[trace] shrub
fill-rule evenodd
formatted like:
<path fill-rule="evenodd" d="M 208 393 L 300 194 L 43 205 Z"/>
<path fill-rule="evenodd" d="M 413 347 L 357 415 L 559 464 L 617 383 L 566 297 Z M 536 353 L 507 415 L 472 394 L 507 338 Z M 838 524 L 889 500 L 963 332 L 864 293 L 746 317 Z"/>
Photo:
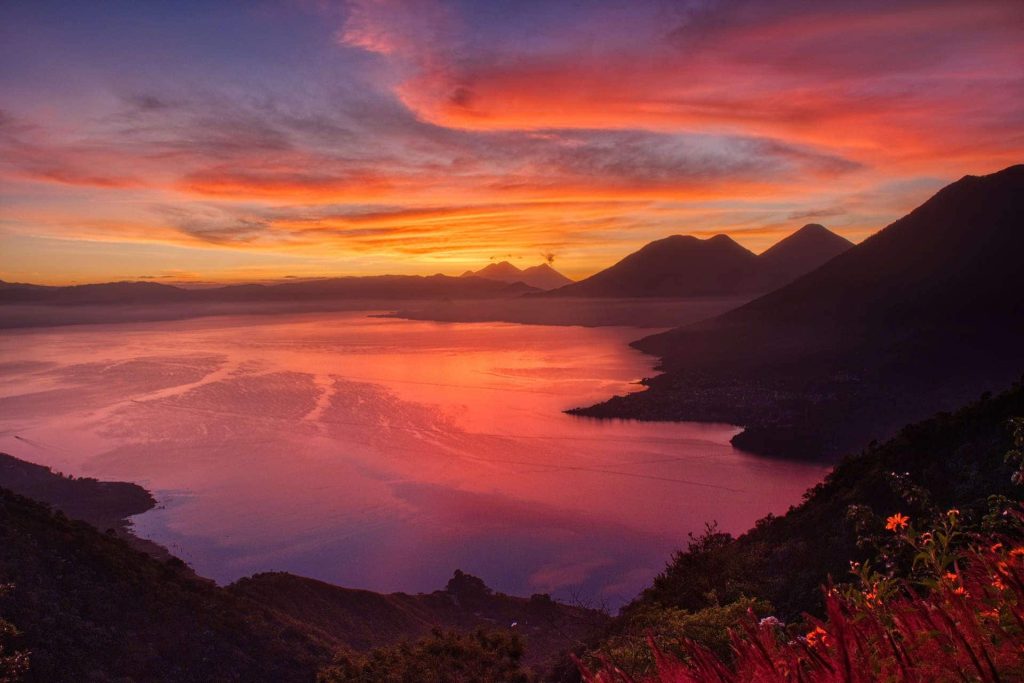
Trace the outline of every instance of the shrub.
<path fill-rule="evenodd" d="M 645 606 L 632 610 L 625 618 L 621 631 L 604 642 L 599 651 L 584 661 L 593 666 L 605 661 L 633 676 L 643 676 L 655 672 L 655 657 L 651 645 L 659 652 L 679 657 L 685 656 L 685 649 L 680 646 L 680 638 L 699 644 L 725 660 L 730 656 L 730 629 L 749 614 L 766 615 L 772 611 L 769 603 L 747 598 L 743 598 L 727 605 L 710 607 L 693 612 L 673 607 Z"/>
<path fill-rule="evenodd" d="M 481 631 L 469 634 L 434 630 L 431 635 L 413 643 L 402 643 L 394 646 L 378 648 L 364 654 L 346 651 L 339 654 L 333 664 L 320 672 L 317 683 L 529 683 L 531 676 L 519 665 L 524 649 L 518 636 L 498 632 L 492 633 Z"/>

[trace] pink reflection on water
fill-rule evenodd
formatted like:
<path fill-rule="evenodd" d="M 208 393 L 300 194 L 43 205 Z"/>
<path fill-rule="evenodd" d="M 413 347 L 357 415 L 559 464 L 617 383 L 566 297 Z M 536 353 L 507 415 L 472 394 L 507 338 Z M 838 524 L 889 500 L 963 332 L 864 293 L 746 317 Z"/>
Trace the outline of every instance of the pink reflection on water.
<path fill-rule="evenodd" d="M 21 331 L 0 339 L 0 449 L 75 474 L 138 481 L 156 492 L 164 506 L 137 519 L 138 532 L 170 546 L 204 574 L 225 582 L 261 570 L 287 570 L 353 587 L 413 591 L 438 589 L 456 567 L 478 574 L 497 589 L 520 594 L 572 591 L 617 602 L 629 598 L 654 575 L 689 533 L 716 519 L 724 529 L 739 533 L 767 512 L 782 512 L 824 474 L 821 466 L 765 460 L 737 452 L 727 442 L 737 429 L 726 425 L 605 422 L 567 417 L 562 410 L 639 388 L 634 381 L 651 372 L 652 360 L 626 346 L 639 333 L 634 329 L 545 327 L 504 324 L 443 324 L 376 318 L 358 313 L 327 313 L 289 317 L 246 317 Z"/>

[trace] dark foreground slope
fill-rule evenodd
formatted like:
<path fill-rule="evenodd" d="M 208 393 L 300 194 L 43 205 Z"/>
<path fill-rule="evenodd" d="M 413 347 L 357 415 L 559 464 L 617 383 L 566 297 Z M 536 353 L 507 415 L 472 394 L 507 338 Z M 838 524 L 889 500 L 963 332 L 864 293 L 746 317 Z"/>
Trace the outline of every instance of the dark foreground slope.
<path fill-rule="evenodd" d="M 910 214 L 791 284 L 717 318 L 640 340 L 634 346 L 661 357 L 664 374 L 649 381 L 650 390 L 579 411 L 583 415 L 664 420 L 689 419 L 727 421 L 747 427 L 733 442 L 748 450 L 780 456 L 830 457 L 861 447 L 873 438 L 884 438 L 904 424 L 962 404 L 983 391 L 1002 389 L 1024 372 L 1024 195 L 1024 166 L 1016 166 L 988 176 L 964 178 L 948 186 Z"/>
<path fill-rule="evenodd" d="M 1007 462 L 1005 456 L 1014 446 L 1011 419 L 1024 417 L 1024 383 L 1003 394 L 984 398 L 954 413 L 944 413 L 901 430 L 893 439 L 842 460 L 822 483 L 806 492 L 803 502 L 782 516 L 762 519 L 751 531 L 732 541 L 726 534 L 713 535 L 673 558 L 666 569 L 626 612 L 645 605 L 673 606 L 694 610 L 751 596 L 770 601 L 784 618 L 792 618 L 804 611 L 819 612 L 822 586 L 831 578 L 838 582 L 851 580 L 849 562 L 869 559 L 873 550 L 856 542 L 875 533 L 884 538 L 892 535 L 883 529 L 885 517 L 899 511 L 920 528 L 927 528 L 927 519 L 955 507 L 966 524 L 979 524 L 992 508 L 998 512 L 1020 500 L 1022 489 L 1010 481 L 1017 465 Z"/>
<path fill-rule="evenodd" d="M 131 548 L 126 542 L 0 488 L 0 578 L 14 588 L 0 600 L 0 612 L 23 633 L 18 646 L 30 651 L 29 681 L 126 680 L 157 681 L 312 681 L 318 668 L 330 659 L 331 647 L 306 628 L 262 606 L 198 579 L 179 561 L 162 562 Z"/>

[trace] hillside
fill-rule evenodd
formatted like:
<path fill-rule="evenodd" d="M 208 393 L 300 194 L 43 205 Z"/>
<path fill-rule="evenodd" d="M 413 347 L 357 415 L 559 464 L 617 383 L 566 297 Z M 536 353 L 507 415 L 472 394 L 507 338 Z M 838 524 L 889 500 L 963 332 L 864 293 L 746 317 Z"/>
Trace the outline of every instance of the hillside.
<path fill-rule="evenodd" d="M 86 521 L 100 529 L 116 528 L 123 524 L 126 517 L 144 512 L 154 507 L 155 500 L 150 493 L 140 486 L 126 482 L 104 482 L 89 478 L 73 478 L 54 473 L 50 468 L 24 461 L 0 452 L 0 486 L 20 495 L 48 504 L 64 512 L 67 516 Z"/>
<path fill-rule="evenodd" d="M 103 534 L 84 522 L 75 521 L 4 489 L 0 491 L 0 577 L 14 589 L 0 600 L 0 612 L 23 633 L 17 644 L 31 652 L 28 681 L 114 680 L 221 681 L 310 681 L 332 652 L 330 645 L 291 620 L 194 577 L 179 561 L 162 562 L 133 549 L 123 540 Z"/>
<path fill-rule="evenodd" d="M 466 271 L 461 277 L 475 277 L 509 283 L 520 282 L 534 288 L 542 290 L 549 290 L 571 284 L 573 281 L 560 273 L 548 264 L 544 263 L 524 269 L 520 269 L 507 261 L 493 263 L 477 271 Z"/>
<path fill-rule="evenodd" d="M 0 486 L 14 493 L 48 505 L 70 517 L 87 522 L 98 529 L 117 535 L 135 548 L 159 559 L 168 559 L 172 556 L 161 545 L 133 535 L 127 518 L 154 508 L 156 502 L 150 493 L 140 486 L 126 482 L 107 482 L 89 478 L 76 478 L 55 473 L 49 468 L 24 461 L 0 452 Z"/>
<path fill-rule="evenodd" d="M 910 214 L 798 280 L 719 317 L 642 339 L 634 346 L 662 358 L 663 374 L 648 381 L 649 390 L 574 412 L 593 416 L 667 420 L 693 419 L 729 422 L 747 427 L 733 444 L 760 453 L 796 457 L 833 457 L 888 436 L 904 424 L 957 406 L 986 390 L 999 390 L 1024 373 L 1024 358 L 1019 341 L 1024 329 L 1024 273 L 1020 255 L 1024 249 L 1024 166 L 1015 166 L 985 177 L 967 177 L 948 186 Z"/>
<path fill-rule="evenodd" d="M 709 607 L 711 596 L 724 604 L 745 596 L 768 600 L 783 619 L 799 616 L 802 611 L 820 612 L 821 588 L 830 576 L 837 581 L 849 581 L 850 562 L 868 559 L 872 548 L 858 546 L 858 523 L 867 522 L 867 532 L 881 531 L 884 518 L 898 511 L 919 523 L 951 508 L 958 509 L 965 523 L 980 524 L 992 505 L 998 519 L 1003 505 L 1015 506 L 1022 489 L 1010 480 L 1017 467 L 1005 459 L 1014 444 L 1011 419 L 1024 417 L 1024 384 L 1018 383 L 1011 390 L 994 397 L 985 397 L 954 413 L 943 413 L 904 428 L 885 444 L 876 444 L 838 464 L 822 483 L 807 492 L 802 502 L 780 517 L 770 516 L 758 522 L 753 529 L 732 541 L 725 533 L 712 536 L 677 555 L 647 590 L 627 609 L 627 613 L 645 605 L 675 606 L 693 610 Z"/>
<path fill-rule="evenodd" d="M 825 263 L 852 246 L 850 242 L 817 224 L 810 224 L 788 236 L 758 257 L 724 234 L 702 240 L 692 236 L 676 235 L 649 243 L 612 266 L 580 282 L 551 291 L 550 296 L 585 297 L 686 297 L 733 296 L 766 292 L 785 284 Z"/>

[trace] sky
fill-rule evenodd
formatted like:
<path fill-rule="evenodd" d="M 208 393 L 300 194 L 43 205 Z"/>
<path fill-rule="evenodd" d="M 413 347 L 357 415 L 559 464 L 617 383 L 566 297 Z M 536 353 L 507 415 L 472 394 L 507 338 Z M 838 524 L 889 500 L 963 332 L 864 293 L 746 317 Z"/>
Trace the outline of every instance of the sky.
<path fill-rule="evenodd" d="M 573 278 L 594 273 L 651 240 L 674 234 L 727 234 L 757 253 L 807 222 L 819 222 L 856 242 L 884 227 L 963 174 L 988 174 L 1024 160 L 1024 1 L 743 0 L 446 2 L 442 0 L 66 2 L 8 0 L 0 4 L 0 280 L 58 284 L 134 279 L 174 282 L 252 281 L 291 276 L 458 273 L 500 259 L 526 267 L 546 260 Z"/>

